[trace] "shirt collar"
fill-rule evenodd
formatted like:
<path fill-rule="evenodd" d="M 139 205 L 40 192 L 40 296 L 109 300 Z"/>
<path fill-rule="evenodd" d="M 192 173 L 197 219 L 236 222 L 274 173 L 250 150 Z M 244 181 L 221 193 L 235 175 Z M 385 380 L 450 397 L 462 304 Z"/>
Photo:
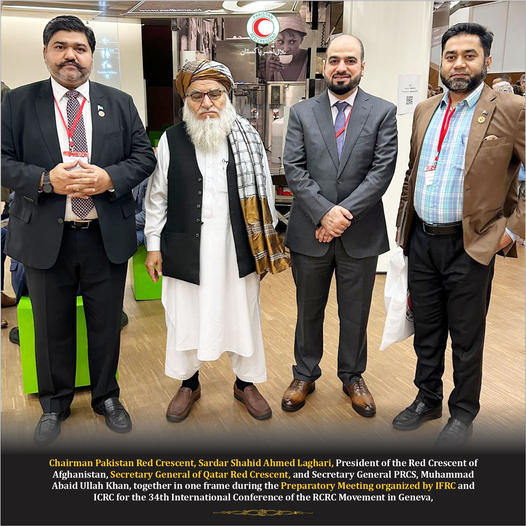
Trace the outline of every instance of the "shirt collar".
<path fill-rule="evenodd" d="M 70 90 L 60 84 L 54 79 L 51 76 L 51 82 L 53 94 L 58 103 L 65 94 Z M 75 89 L 89 102 L 90 97 L 89 94 L 90 89 L 89 88 L 89 80 Z"/>
<path fill-rule="evenodd" d="M 457 106 L 464 103 L 470 108 L 476 105 L 479 99 L 481 94 L 484 87 L 484 82 L 481 82 L 479 86 L 468 95 L 467 97 L 457 104 Z M 446 90 L 441 100 L 440 105 L 442 107 L 448 105 L 449 101 L 449 90 Z"/>
<path fill-rule="evenodd" d="M 331 108 L 335 103 L 340 102 L 346 102 L 351 106 L 353 106 L 359 88 L 355 90 L 345 99 L 340 99 L 335 96 L 330 90 L 328 90 L 328 94 Z"/>

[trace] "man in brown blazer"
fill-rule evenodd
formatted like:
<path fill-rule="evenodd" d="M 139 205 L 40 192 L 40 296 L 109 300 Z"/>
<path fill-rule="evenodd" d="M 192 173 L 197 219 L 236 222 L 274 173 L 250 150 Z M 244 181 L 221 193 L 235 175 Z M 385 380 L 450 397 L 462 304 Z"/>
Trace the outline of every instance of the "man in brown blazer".
<path fill-rule="evenodd" d="M 515 239 L 524 237 L 524 194 L 519 201 L 517 194 L 517 174 L 525 156 L 525 133 L 524 98 L 494 91 L 483 83 L 491 60 L 490 52 L 493 34 L 474 22 L 451 26 L 442 38 L 441 80 L 449 90 L 418 104 L 414 116 L 409 165 L 403 188 L 397 222 L 397 240 L 408 256 L 408 276 L 415 321 L 414 347 L 418 358 L 414 383 L 419 390 L 415 401 L 393 419 L 393 427 L 403 430 L 417 429 L 424 421 L 442 417 L 442 379 L 448 330 L 452 340 L 454 387 L 448 402 L 451 417 L 437 439 L 437 447 L 457 447 L 463 445 L 472 433 L 472 422 L 478 413 L 482 374 L 482 358 L 486 315 L 488 307 L 496 253 L 516 257 Z"/>

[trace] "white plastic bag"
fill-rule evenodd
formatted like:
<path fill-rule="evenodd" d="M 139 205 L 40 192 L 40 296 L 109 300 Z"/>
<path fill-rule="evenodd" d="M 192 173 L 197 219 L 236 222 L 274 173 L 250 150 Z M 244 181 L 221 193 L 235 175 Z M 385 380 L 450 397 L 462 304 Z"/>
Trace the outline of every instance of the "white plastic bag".
<path fill-rule="evenodd" d="M 384 297 L 386 312 L 386 318 L 380 350 L 384 350 L 392 344 L 404 340 L 414 333 L 414 326 L 412 314 L 408 304 L 408 269 L 407 258 L 403 253 L 402 247 L 397 247 L 391 256 L 387 273 L 384 293 Z"/>

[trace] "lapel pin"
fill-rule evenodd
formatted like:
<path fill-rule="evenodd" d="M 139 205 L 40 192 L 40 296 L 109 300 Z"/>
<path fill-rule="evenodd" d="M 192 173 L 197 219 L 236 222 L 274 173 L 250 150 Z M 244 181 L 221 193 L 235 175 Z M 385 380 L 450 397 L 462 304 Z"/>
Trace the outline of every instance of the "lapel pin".
<path fill-rule="evenodd" d="M 484 123 L 486 119 L 485 118 L 484 116 L 480 116 L 478 119 L 479 124 L 480 123 Z"/>
<path fill-rule="evenodd" d="M 487 110 L 483 110 L 482 113 L 482 115 L 487 115 L 488 114 Z"/>
<path fill-rule="evenodd" d="M 98 115 L 101 117 L 104 117 L 105 115 L 104 109 L 102 105 L 98 105 L 97 107 L 98 111 Z"/>

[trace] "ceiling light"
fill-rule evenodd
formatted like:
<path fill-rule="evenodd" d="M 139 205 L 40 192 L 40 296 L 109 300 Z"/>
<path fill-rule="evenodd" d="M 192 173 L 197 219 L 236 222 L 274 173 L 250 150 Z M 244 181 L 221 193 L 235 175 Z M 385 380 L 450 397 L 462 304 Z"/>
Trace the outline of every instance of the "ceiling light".
<path fill-rule="evenodd" d="M 284 6 L 288 2 L 284 2 L 270 1 L 260 0 L 252 2 L 248 2 L 244 5 L 239 5 L 241 1 L 237 0 L 232 1 L 223 1 L 222 5 L 224 9 L 240 13 L 254 13 L 260 11 L 271 11 L 274 9 L 278 9 Z"/>
<path fill-rule="evenodd" d="M 1 9 L 23 9 L 32 11 L 36 10 L 49 11 L 70 12 L 81 13 L 87 13 L 100 14 L 101 12 L 100 10 L 96 10 L 80 8 L 71 8 L 49 7 L 37 6 L 21 5 L 17 5 L 3 4 Z"/>

